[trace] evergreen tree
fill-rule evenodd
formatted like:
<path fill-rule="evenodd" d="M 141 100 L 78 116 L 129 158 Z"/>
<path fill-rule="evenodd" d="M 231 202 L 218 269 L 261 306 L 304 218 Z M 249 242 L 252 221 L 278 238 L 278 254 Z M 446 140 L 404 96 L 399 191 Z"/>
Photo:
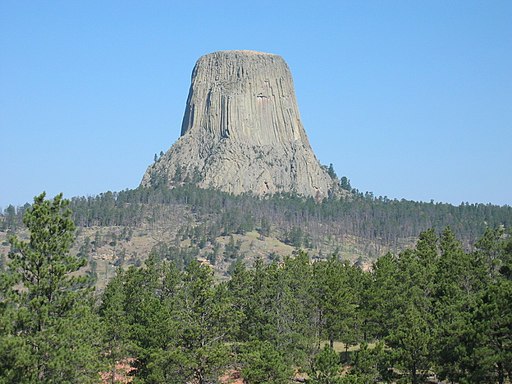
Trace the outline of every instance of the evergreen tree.
<path fill-rule="evenodd" d="M 338 384 L 342 383 L 341 374 L 340 356 L 335 352 L 333 348 L 328 345 L 325 345 L 322 351 L 316 355 L 313 361 L 312 368 L 310 374 L 312 384 Z"/>
<path fill-rule="evenodd" d="M 346 176 L 342 176 L 340 180 L 340 187 L 345 190 L 350 191 L 352 190 L 351 183 L 350 185 L 350 181 Z"/>
<path fill-rule="evenodd" d="M 124 277 L 122 273 L 118 273 L 108 284 L 103 295 L 100 310 L 103 326 L 104 343 L 106 348 L 105 355 L 108 360 L 108 372 L 105 376 L 110 382 L 114 383 L 117 376 L 118 376 L 117 367 L 119 363 L 131 357 L 131 353 L 129 333 L 130 330 L 129 325 L 126 321 L 126 296 L 124 288 Z"/>
<path fill-rule="evenodd" d="M 476 302 L 476 293 L 483 277 L 482 273 L 477 273 L 477 266 L 472 260 L 472 256 L 464 252 L 461 245 L 457 240 L 450 228 L 446 228 L 440 238 L 440 256 L 438 260 L 435 280 L 436 284 L 434 293 L 435 313 L 437 328 L 436 359 L 438 375 L 441 379 L 448 378 L 456 382 L 463 381 L 468 371 L 468 358 L 473 347 L 471 340 L 475 340 L 475 330 L 472 317 Z"/>
<path fill-rule="evenodd" d="M 277 350 L 273 344 L 267 341 L 254 340 L 243 345 L 240 356 L 242 363 L 242 367 L 241 374 L 245 384 L 286 384 L 290 382 L 293 371 L 283 355 L 281 351 Z"/>
<path fill-rule="evenodd" d="M 500 279 L 484 289 L 481 296 L 481 301 L 472 320 L 476 327 L 478 338 L 478 342 L 474 351 L 473 359 L 474 363 L 474 370 L 470 371 L 468 376 L 475 382 L 505 384 L 507 378 L 512 379 L 512 283 L 510 280 Z"/>
<path fill-rule="evenodd" d="M 373 337 L 380 339 L 384 339 L 394 327 L 394 320 L 402 310 L 403 306 L 401 298 L 404 293 L 400 284 L 401 280 L 397 257 L 390 253 L 388 253 L 376 261 L 373 265 L 371 277 L 371 283 L 367 293 L 367 301 L 365 309 L 366 314 L 365 327 Z"/>
<path fill-rule="evenodd" d="M 4 222 L 2 223 L 2 227 L 6 229 L 14 230 L 17 229 L 18 220 L 17 219 L 16 213 L 16 209 L 13 205 L 9 205 L 4 211 Z"/>
<path fill-rule="evenodd" d="M 438 237 L 432 229 L 421 233 L 414 251 L 404 252 L 399 257 L 400 280 L 395 283 L 401 288 L 400 303 L 400 310 L 394 313 L 392 329 L 386 339 L 387 344 L 393 348 L 392 353 L 398 368 L 405 370 L 409 376 L 412 384 L 421 383 L 433 365 L 433 354 L 437 329 L 435 325 L 433 301 L 435 277 L 435 268 L 438 257 Z"/>
<path fill-rule="evenodd" d="M 270 304 L 267 308 L 270 317 L 269 338 L 288 360 L 289 364 L 304 365 L 312 353 L 316 334 L 315 329 L 310 325 L 314 323 L 315 309 L 315 304 L 313 292 L 313 279 L 312 268 L 307 253 L 300 251 L 292 258 L 286 258 L 281 266 L 272 263 L 268 268 L 268 288 L 270 292 Z"/>
<path fill-rule="evenodd" d="M 315 267 L 318 306 L 320 322 L 322 336 L 326 337 L 329 342 L 331 348 L 333 348 L 335 340 L 344 342 L 347 346 L 350 344 L 356 344 L 359 338 L 358 331 L 359 330 L 357 312 L 358 302 L 356 282 L 353 275 L 352 267 L 348 264 L 342 262 L 334 255 L 326 261 L 316 263 Z"/>
<path fill-rule="evenodd" d="M 11 247 L 8 268 L 1 278 L 3 282 L 0 296 L 3 302 L 1 310 L 2 324 L 0 331 L 0 371 L 4 382 L 32 383 L 75 382 L 97 382 L 101 355 L 96 338 L 99 331 L 98 317 L 91 310 L 90 291 L 84 279 L 75 273 L 85 264 L 85 260 L 70 254 L 70 249 L 73 243 L 75 227 L 68 208 L 69 202 L 59 194 L 52 200 L 45 200 L 45 193 L 34 198 L 34 203 L 24 214 L 23 221 L 31 235 L 27 241 L 14 236 L 10 239 Z"/>
<path fill-rule="evenodd" d="M 235 310 L 240 314 L 238 332 L 235 336 L 235 339 L 240 342 L 248 341 L 250 338 L 250 330 L 247 322 L 250 311 L 250 305 L 249 303 L 253 280 L 251 272 L 246 267 L 242 261 L 235 261 L 232 274 L 230 279 L 227 283 L 227 291 L 230 296 Z"/>
<path fill-rule="evenodd" d="M 179 293 L 180 307 L 177 311 L 178 320 L 180 324 L 179 341 L 180 357 L 183 374 L 179 381 L 183 382 L 193 379 L 199 384 L 204 384 L 215 378 L 228 366 L 230 354 L 230 348 L 227 343 L 237 331 L 240 314 L 234 307 L 227 292 L 225 284 L 214 285 L 212 269 L 193 260 L 186 268 L 183 281 L 183 285 Z"/>
<path fill-rule="evenodd" d="M 245 296 L 237 295 L 235 302 L 239 307 L 243 308 L 244 315 L 241 322 L 240 329 L 240 341 L 260 340 L 261 341 L 265 340 L 269 341 L 273 340 L 275 333 L 275 323 L 272 323 L 270 309 L 272 302 L 272 293 L 270 289 L 271 281 L 268 271 L 269 268 L 265 266 L 261 258 L 257 258 L 251 271 L 248 271 L 247 275 L 242 275 L 243 270 L 235 271 L 234 279 L 230 286 L 248 284 L 247 293 Z M 242 290 L 240 294 L 245 293 Z"/>
<path fill-rule="evenodd" d="M 482 279 L 481 289 L 477 292 L 477 298 L 474 312 L 471 321 L 477 335 L 476 342 L 470 356 L 473 369 L 468 372 L 468 376 L 475 381 L 504 383 L 512 378 L 512 281 L 508 272 L 512 255 L 512 240 L 505 232 L 503 228 L 493 230 L 489 229 L 477 243 L 478 248 L 475 252 L 476 261 L 484 266 L 482 270 L 487 272 Z"/>
<path fill-rule="evenodd" d="M 353 365 L 349 371 L 350 377 L 353 382 L 364 384 L 377 382 L 379 378 L 386 379 L 388 366 L 386 362 L 384 350 L 384 343 L 380 342 L 374 348 L 370 348 L 366 343 L 361 343 L 359 350 L 356 350 Z"/>

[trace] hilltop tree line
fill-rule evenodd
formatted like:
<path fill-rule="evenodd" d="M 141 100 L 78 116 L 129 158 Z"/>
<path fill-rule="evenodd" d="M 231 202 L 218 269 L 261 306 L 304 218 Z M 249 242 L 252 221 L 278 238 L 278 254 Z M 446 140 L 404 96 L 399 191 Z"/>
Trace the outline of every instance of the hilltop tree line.
<path fill-rule="evenodd" d="M 146 223 L 150 224 L 171 221 L 184 209 L 196 216 L 198 222 L 205 222 L 204 235 L 212 239 L 218 236 L 246 232 L 256 229 L 267 235 L 271 232 L 283 241 L 298 247 L 317 246 L 327 237 L 341 239 L 354 236 L 399 252 L 403 247 L 404 239 L 414 238 L 421 232 L 433 227 L 439 231 L 448 226 L 464 244 L 465 249 L 469 249 L 488 227 L 512 226 L 512 207 L 487 204 L 473 204 L 463 203 L 457 207 L 449 204 L 417 202 L 376 197 L 371 193 L 361 193 L 354 189 L 351 194 L 340 198 L 327 198 L 319 202 L 312 198 L 304 198 L 290 194 L 282 194 L 262 199 L 248 194 L 237 196 L 218 191 L 200 189 L 192 185 L 185 185 L 171 189 L 166 187 L 150 188 L 140 188 L 113 193 L 108 192 L 92 197 L 77 197 L 70 200 L 74 221 L 78 227 L 105 226 L 126 226 L 134 228 Z M 22 218 L 26 206 L 17 208 L 9 205 L 0 217 L 0 229 L 14 231 L 22 226 Z M 348 179 L 342 178 L 349 185 Z"/>
<path fill-rule="evenodd" d="M 287 383 L 297 380 L 313 383 L 361 383 L 386 382 L 425 383 L 433 377 L 455 383 L 507 383 L 512 379 L 512 239 L 510 231 L 503 228 L 488 229 L 476 243 L 474 251 L 466 251 L 449 227 L 438 233 L 433 228 L 422 232 L 414 248 L 395 254 L 390 253 L 377 260 L 370 271 L 364 271 L 334 256 L 313 263 L 304 252 L 271 264 L 258 260 L 251 270 L 237 262 L 229 281 L 216 282 L 210 267 L 195 261 L 179 267 L 171 261 L 154 255 L 140 268 L 120 269 L 103 292 L 93 292 L 90 282 L 79 272 L 87 260 L 69 252 L 74 238 L 75 228 L 68 202 L 60 195 L 46 201 L 44 194 L 35 198 L 34 204 L 26 209 L 23 221 L 29 232 L 28 238 L 10 237 L 11 251 L 0 275 L 0 383 L 130 382 L 149 383 L 217 383 L 226 375 L 240 376 L 245 383 Z"/>

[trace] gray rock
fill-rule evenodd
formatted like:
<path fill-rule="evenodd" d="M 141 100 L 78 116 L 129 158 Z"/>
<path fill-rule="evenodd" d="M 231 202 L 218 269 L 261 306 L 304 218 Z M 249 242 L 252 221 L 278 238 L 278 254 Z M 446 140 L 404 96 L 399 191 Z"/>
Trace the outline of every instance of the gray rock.
<path fill-rule="evenodd" d="M 321 197 L 338 190 L 336 181 L 331 178 L 315 157 L 300 119 L 291 73 L 285 61 L 278 55 L 249 51 L 222 51 L 205 55 L 197 61 L 192 74 L 192 80 L 182 124 L 181 136 L 162 158 L 148 168 L 142 180 L 143 187 L 165 182 L 170 187 L 185 182 L 191 182 L 203 188 L 213 188 L 237 194 L 251 192 L 257 195 L 274 194 L 280 192 L 293 192 L 305 196 Z"/>

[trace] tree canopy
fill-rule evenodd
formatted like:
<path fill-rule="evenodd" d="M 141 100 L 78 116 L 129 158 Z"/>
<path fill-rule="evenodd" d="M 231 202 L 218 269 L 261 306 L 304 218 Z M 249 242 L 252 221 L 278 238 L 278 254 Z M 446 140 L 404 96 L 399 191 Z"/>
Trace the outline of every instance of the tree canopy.
<path fill-rule="evenodd" d="M 466 250 L 449 226 L 438 232 L 434 229 L 423 230 L 414 246 L 397 254 L 389 253 L 380 258 L 366 271 L 335 255 L 313 262 L 305 251 L 298 251 L 291 257 L 268 262 L 259 257 L 250 269 L 239 259 L 234 261 L 230 276 L 222 281 L 216 280 L 209 262 L 188 258 L 164 257 L 153 251 L 142 267 L 119 268 L 103 291 L 94 293 L 82 268 L 87 261 L 82 252 L 71 252 L 76 230 L 68 202 L 59 195 L 48 201 L 43 193 L 24 211 L 23 222 L 28 230 L 10 238 L 11 250 L 0 274 L 0 383 L 96 383 L 100 381 L 151 383 L 215 383 L 228 372 L 236 372 L 247 383 L 288 383 L 294 378 L 313 383 L 354 383 L 385 382 L 426 383 L 435 379 L 458 383 L 508 383 L 512 378 L 512 235 L 510 229 L 502 227 L 488 228 L 472 250 Z M 165 253 L 176 252 L 167 246 Z"/>

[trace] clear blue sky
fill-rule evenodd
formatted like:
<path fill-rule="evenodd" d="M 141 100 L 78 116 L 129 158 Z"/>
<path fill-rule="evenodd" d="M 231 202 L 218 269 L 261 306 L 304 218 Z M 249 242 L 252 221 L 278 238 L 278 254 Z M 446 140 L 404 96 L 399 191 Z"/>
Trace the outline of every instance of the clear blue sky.
<path fill-rule="evenodd" d="M 293 74 L 301 116 L 315 153 L 323 164 L 333 163 L 338 174 L 349 177 L 354 188 L 391 198 L 454 203 L 472 202 L 512 205 L 512 1 L 199 1 L 0 1 L 0 208 L 27 203 L 44 189 L 51 196 L 63 191 L 66 198 L 136 187 L 155 153 L 166 151 L 179 136 L 192 68 L 199 56 L 218 50 L 249 49 L 281 54 L 288 63 Z"/>

